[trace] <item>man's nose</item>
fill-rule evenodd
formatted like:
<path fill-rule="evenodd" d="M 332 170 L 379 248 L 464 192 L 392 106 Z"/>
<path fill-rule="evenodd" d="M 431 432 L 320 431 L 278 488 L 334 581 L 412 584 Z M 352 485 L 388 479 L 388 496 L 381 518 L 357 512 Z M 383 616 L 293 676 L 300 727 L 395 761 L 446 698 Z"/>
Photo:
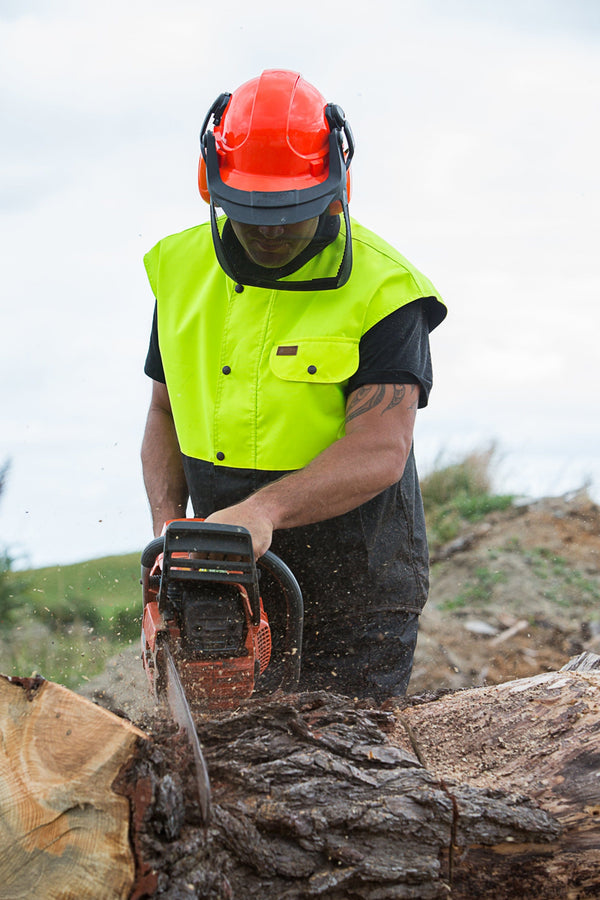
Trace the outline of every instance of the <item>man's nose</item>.
<path fill-rule="evenodd" d="M 259 225 L 258 229 L 262 236 L 266 237 L 270 239 L 276 238 L 281 236 L 284 232 L 284 225 Z"/>

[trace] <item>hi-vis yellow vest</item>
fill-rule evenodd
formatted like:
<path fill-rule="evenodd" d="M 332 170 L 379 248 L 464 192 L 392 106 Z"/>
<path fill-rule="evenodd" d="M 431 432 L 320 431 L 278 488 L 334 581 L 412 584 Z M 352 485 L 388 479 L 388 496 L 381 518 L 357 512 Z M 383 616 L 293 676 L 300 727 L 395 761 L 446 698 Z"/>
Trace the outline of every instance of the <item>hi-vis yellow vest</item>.
<path fill-rule="evenodd" d="M 353 271 L 347 284 L 338 290 L 297 292 L 235 286 L 216 262 L 209 223 L 164 238 L 145 255 L 144 263 L 157 303 L 159 345 L 180 448 L 185 455 L 228 467 L 283 471 L 301 468 L 344 433 L 345 386 L 358 365 L 360 336 L 390 313 L 418 298 L 438 296 L 432 284 L 383 240 L 353 221 Z M 343 234 L 290 278 L 315 278 L 336 272 L 344 239 Z M 432 328 L 443 319 L 445 312 L 439 299 L 430 301 L 435 305 Z"/>

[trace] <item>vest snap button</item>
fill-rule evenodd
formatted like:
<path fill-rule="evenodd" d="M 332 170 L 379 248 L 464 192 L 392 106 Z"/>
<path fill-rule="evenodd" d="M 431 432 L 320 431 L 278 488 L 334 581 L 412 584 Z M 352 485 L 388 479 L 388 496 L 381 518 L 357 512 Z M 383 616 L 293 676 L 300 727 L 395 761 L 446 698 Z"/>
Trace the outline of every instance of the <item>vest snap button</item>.
<path fill-rule="evenodd" d="M 236 284 L 234 289 L 236 293 L 242 293 L 244 290 L 244 285 L 243 285 L 239 283 L 237 284 Z"/>
<path fill-rule="evenodd" d="M 222 367 L 222 373 L 226 375 L 230 374 L 231 370 L 230 366 L 226 365 Z"/>
<path fill-rule="evenodd" d="M 220 461 L 224 460 L 225 458 L 225 454 L 222 452 L 220 451 L 216 453 L 216 458 Z"/>
<path fill-rule="evenodd" d="M 311 366 L 308 366 L 307 371 L 309 374 L 315 374 L 317 371 L 317 367 L 313 365 L 309 365 Z"/>

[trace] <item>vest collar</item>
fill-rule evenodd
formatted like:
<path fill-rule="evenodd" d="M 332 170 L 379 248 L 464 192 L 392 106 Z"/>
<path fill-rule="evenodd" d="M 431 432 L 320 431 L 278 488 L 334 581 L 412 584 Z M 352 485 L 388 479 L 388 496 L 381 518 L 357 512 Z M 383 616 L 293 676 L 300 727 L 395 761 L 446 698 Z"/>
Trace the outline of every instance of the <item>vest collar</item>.
<path fill-rule="evenodd" d="M 340 229 L 339 216 L 330 216 L 322 214 L 314 238 L 306 249 L 287 265 L 278 269 L 269 269 L 261 267 L 248 260 L 234 233 L 229 220 L 224 222 L 222 234 L 219 230 L 215 205 L 210 203 L 211 229 L 216 256 L 221 267 L 230 278 L 237 283 L 250 286 L 271 289 L 291 291 L 307 291 L 336 289 L 343 286 L 349 279 L 352 267 L 352 242 L 350 221 L 347 203 L 342 204 L 346 231 L 344 249 L 338 270 L 335 276 L 329 276 L 305 280 L 282 280 L 300 269 L 310 260 L 336 239 Z"/>

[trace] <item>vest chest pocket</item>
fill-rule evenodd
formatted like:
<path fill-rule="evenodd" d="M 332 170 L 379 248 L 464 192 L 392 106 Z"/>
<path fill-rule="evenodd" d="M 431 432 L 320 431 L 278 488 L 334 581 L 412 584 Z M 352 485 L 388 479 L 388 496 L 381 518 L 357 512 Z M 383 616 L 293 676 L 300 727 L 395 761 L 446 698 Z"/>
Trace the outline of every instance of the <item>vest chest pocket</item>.
<path fill-rule="evenodd" d="M 279 378 L 286 381 L 327 384 L 341 383 L 348 380 L 357 370 L 359 363 L 359 341 L 333 337 L 313 339 L 297 340 L 292 339 L 273 345 L 270 355 L 270 369 Z"/>

